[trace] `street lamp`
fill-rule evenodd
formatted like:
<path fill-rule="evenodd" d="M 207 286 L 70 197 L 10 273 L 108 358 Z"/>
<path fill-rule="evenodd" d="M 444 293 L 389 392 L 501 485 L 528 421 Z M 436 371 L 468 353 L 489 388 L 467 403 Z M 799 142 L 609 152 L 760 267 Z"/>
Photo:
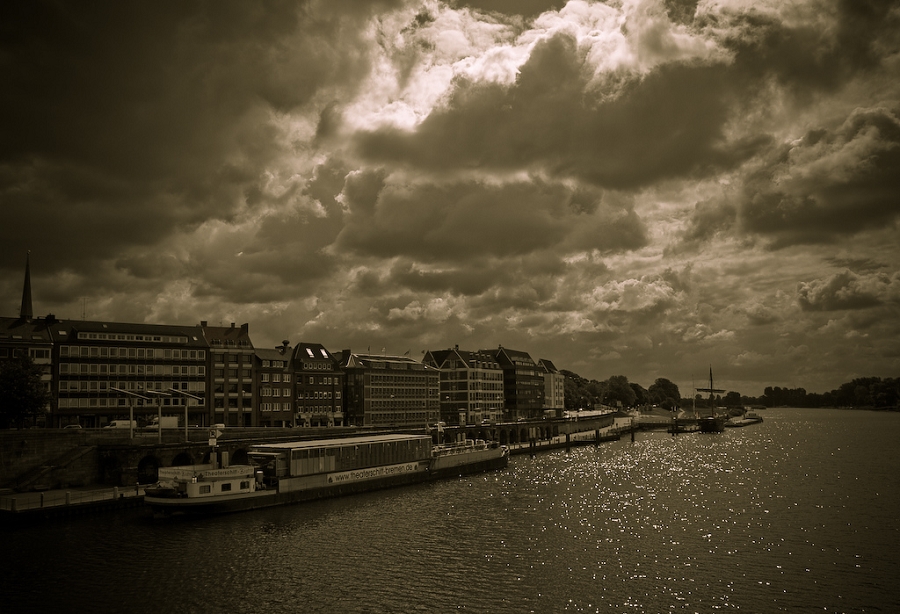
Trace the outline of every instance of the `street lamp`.
<path fill-rule="evenodd" d="M 168 391 L 172 393 L 180 395 L 184 397 L 193 399 L 199 402 L 203 400 L 201 397 L 173 388 L 169 388 Z M 185 411 L 184 420 L 185 438 L 185 442 L 189 442 L 188 419 L 188 402 L 189 401 L 185 400 Z"/>
<path fill-rule="evenodd" d="M 159 391 L 153 390 L 146 390 L 145 394 L 153 395 L 157 398 L 158 414 L 157 430 L 158 434 L 158 443 L 162 444 L 162 397 L 169 397 L 172 395 L 168 392 Z"/>
<path fill-rule="evenodd" d="M 110 390 L 126 395 L 128 397 L 129 405 L 129 413 L 130 417 L 129 424 L 129 429 L 130 439 L 133 439 L 134 420 L 133 405 L 135 397 L 142 399 L 149 402 L 149 398 L 137 393 L 115 387 L 110 387 Z"/>

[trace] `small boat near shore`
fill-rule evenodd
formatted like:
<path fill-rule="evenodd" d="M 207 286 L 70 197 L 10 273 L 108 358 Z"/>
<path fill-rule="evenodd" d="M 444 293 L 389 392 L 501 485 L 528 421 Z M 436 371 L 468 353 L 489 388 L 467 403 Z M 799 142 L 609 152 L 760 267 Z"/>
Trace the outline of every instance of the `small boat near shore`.
<path fill-rule="evenodd" d="M 158 484 L 147 489 L 144 501 L 156 512 L 164 515 L 181 514 L 208 514 L 234 512 L 338 496 L 500 469 L 508 465 L 509 450 L 495 442 L 469 440 L 434 446 L 430 435 L 385 434 L 381 435 L 254 445 L 248 454 L 249 464 L 229 465 L 226 454 L 220 461 L 214 453 L 209 464 L 160 468 Z"/>
<path fill-rule="evenodd" d="M 763 422 L 763 418 L 754 412 L 749 412 L 740 417 L 732 418 L 725 423 L 725 428 L 736 428 L 743 427 Z"/>

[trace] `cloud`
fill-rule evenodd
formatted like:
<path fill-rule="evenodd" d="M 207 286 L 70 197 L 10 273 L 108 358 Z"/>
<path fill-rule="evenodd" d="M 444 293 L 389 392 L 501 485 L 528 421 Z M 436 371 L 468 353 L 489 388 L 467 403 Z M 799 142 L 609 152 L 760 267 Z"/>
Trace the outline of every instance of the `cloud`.
<path fill-rule="evenodd" d="M 798 301 L 802 309 L 809 311 L 830 311 L 864 309 L 878 306 L 887 302 L 900 304 L 900 274 L 896 273 L 891 276 L 883 274 L 858 275 L 846 269 L 829 277 L 800 283 L 797 290 Z"/>

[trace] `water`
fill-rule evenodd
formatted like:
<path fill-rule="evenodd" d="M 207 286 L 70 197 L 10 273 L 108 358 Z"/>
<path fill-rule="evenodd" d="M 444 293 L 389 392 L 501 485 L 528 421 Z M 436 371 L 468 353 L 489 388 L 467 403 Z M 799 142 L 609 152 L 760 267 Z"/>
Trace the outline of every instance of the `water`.
<path fill-rule="evenodd" d="M 199 520 L 155 521 L 138 511 L 85 518 L 1 532 L 0 609 L 4 612 L 261 612 L 665 612 L 900 612 L 900 554 L 900 486 L 894 452 L 900 431 L 900 414 L 783 409 L 764 411 L 765 423 L 714 435 L 643 434 L 619 442 L 513 458 L 505 471 L 333 500 Z"/>

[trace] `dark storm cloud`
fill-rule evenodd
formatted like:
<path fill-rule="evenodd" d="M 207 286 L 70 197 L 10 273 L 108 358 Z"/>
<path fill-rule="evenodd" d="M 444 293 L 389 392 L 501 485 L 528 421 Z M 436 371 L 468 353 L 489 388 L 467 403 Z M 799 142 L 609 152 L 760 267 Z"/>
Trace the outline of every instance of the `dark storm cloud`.
<path fill-rule="evenodd" d="M 498 184 L 474 181 L 443 184 L 396 184 L 388 181 L 384 170 L 350 174 L 342 197 L 350 212 L 337 243 L 339 247 L 352 249 L 358 253 L 386 258 L 402 255 L 428 262 L 455 262 L 467 265 L 476 259 L 513 257 L 546 250 L 568 253 L 588 249 L 612 252 L 636 249 L 646 243 L 642 221 L 628 207 L 605 205 L 601 191 L 578 190 L 539 181 Z"/>
<path fill-rule="evenodd" d="M 0 114 L 4 136 L 0 150 L 0 197 L 17 233 L 4 233 L 5 254 L 20 253 L 50 232 L 56 241 L 41 246 L 51 267 L 81 267 L 79 261 L 103 258 L 128 245 L 149 245 L 177 227 L 193 226 L 211 218 L 230 219 L 244 207 L 258 203 L 260 171 L 283 154 L 273 117 L 303 106 L 327 83 L 353 84 L 369 69 L 364 46 L 355 43 L 354 23 L 362 23 L 371 8 L 353 7 L 348 16 L 321 7 L 312 19 L 302 2 L 275 2 L 262 5 L 240 2 L 190 3 L 27 3 L 4 3 L 0 19 Z M 3 258 L 3 266 L 19 265 Z"/>
<path fill-rule="evenodd" d="M 727 82 L 727 68 L 721 64 L 677 63 L 662 66 L 642 77 L 614 79 L 615 92 L 605 91 L 590 83 L 591 71 L 585 53 L 570 35 L 561 32 L 537 44 L 512 86 L 458 81 L 446 107 L 434 111 L 411 133 L 385 128 L 358 135 L 359 153 L 375 161 L 400 163 L 427 170 L 466 168 L 505 170 L 539 167 L 559 177 L 576 177 L 606 187 L 633 189 L 666 177 L 709 174 L 714 169 L 729 168 L 751 156 L 767 138 L 754 136 L 728 143 L 722 131 L 729 114 L 728 100 L 737 84 Z"/>
<path fill-rule="evenodd" d="M 808 132 L 802 139 L 778 150 L 767 165 L 747 180 L 740 214 L 746 229 L 770 238 L 776 247 L 800 243 L 828 243 L 839 237 L 896 223 L 900 217 L 900 172 L 900 120 L 896 109 L 871 108 L 855 110 L 836 130 L 821 129 Z"/>
<path fill-rule="evenodd" d="M 797 291 L 799 303 L 802 309 L 809 311 L 859 310 L 878 306 L 888 302 L 896 304 L 900 303 L 900 275 L 896 274 L 890 276 L 885 274 L 859 275 L 847 270 L 825 278 L 800 283 Z"/>

